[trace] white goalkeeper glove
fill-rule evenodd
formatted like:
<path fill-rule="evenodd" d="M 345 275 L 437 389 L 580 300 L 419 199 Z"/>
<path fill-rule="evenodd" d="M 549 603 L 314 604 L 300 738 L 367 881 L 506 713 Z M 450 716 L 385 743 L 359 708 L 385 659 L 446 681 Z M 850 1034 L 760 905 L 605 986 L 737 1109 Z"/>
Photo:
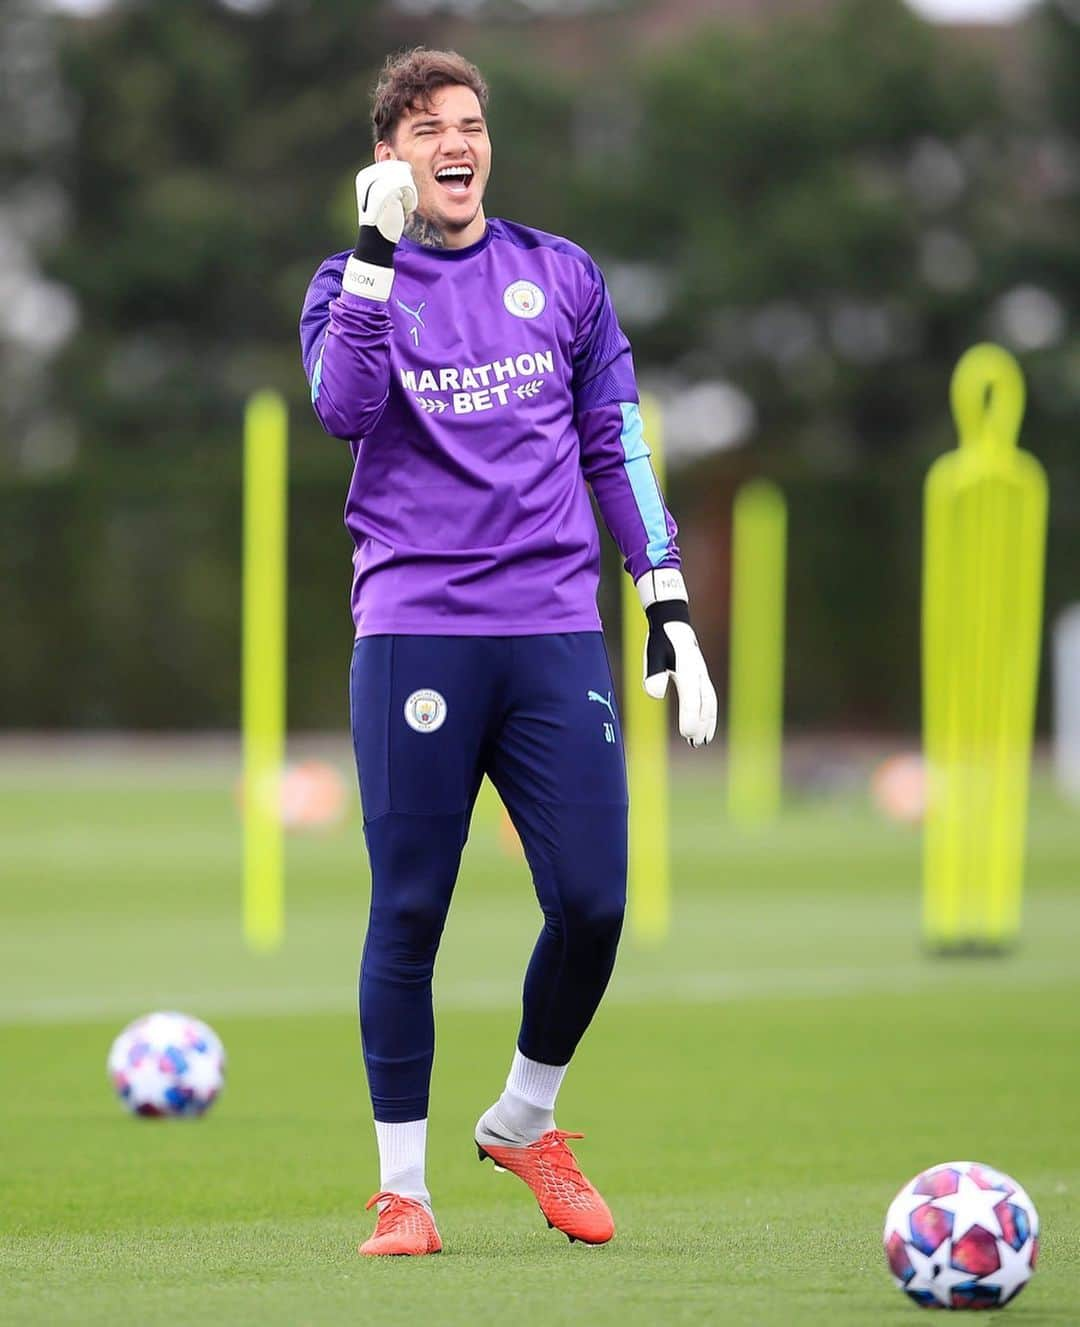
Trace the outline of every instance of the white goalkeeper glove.
<path fill-rule="evenodd" d="M 396 159 L 376 163 L 361 170 L 355 178 L 359 221 L 359 234 L 356 249 L 347 261 L 342 287 L 350 293 L 385 302 L 389 297 L 394 278 L 393 263 L 394 249 L 402 234 L 406 218 L 417 206 L 418 195 L 410 164 Z"/>
<path fill-rule="evenodd" d="M 717 723 L 717 698 L 694 631 L 690 623 L 687 593 L 682 573 L 671 568 L 647 572 L 635 583 L 650 624 L 644 654 L 644 688 L 650 696 L 661 700 L 666 694 L 670 678 L 674 680 L 678 698 L 678 724 L 680 733 L 695 749 L 714 739 Z"/>

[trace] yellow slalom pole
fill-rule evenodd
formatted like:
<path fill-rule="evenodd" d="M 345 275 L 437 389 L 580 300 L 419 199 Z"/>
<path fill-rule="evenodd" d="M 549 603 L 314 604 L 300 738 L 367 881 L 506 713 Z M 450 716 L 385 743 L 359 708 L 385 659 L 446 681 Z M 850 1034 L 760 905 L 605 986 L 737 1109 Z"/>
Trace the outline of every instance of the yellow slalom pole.
<path fill-rule="evenodd" d="M 285 737 L 286 512 L 287 508 L 287 417 L 285 403 L 279 394 L 264 390 L 250 397 L 245 413 L 244 468 L 243 658 L 244 850 L 243 918 L 245 939 L 250 948 L 268 953 L 280 945 L 284 931 L 284 849 L 280 797 Z"/>
<path fill-rule="evenodd" d="M 780 490 L 773 483 L 759 479 L 741 486 L 734 503 L 730 642 L 728 784 L 728 811 L 733 821 L 746 825 L 764 824 L 778 815 L 781 798 L 786 555 L 786 503 Z"/>
<path fill-rule="evenodd" d="M 648 624 L 634 583 L 624 575 L 622 596 L 623 726 L 627 755 L 630 804 L 629 831 L 628 909 L 631 932 L 640 943 L 657 943 L 667 938 L 670 922 L 669 788 L 667 723 L 667 706 L 647 696 L 642 684 L 642 664 Z M 664 482 L 662 419 L 658 403 L 652 397 L 643 397 L 641 404 L 645 439 L 651 450 L 652 469 L 662 490 Z"/>

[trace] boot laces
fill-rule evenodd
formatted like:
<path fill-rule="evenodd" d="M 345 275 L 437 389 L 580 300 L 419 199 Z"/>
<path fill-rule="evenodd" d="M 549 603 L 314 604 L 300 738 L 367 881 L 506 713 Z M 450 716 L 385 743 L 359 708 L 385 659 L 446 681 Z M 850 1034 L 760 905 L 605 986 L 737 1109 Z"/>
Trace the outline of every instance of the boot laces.
<path fill-rule="evenodd" d="M 378 1213 L 377 1229 L 380 1233 L 393 1228 L 408 1216 L 410 1207 L 422 1207 L 422 1204 L 392 1192 L 382 1191 L 372 1196 L 365 1206 L 365 1212 L 384 1200 L 388 1205 Z"/>
<path fill-rule="evenodd" d="M 583 1139 L 585 1134 L 558 1129 L 554 1129 L 544 1133 L 537 1141 L 536 1146 L 543 1151 L 545 1160 L 564 1173 L 580 1188 L 587 1188 L 588 1184 L 581 1172 L 573 1152 L 567 1145 L 566 1139 Z"/>

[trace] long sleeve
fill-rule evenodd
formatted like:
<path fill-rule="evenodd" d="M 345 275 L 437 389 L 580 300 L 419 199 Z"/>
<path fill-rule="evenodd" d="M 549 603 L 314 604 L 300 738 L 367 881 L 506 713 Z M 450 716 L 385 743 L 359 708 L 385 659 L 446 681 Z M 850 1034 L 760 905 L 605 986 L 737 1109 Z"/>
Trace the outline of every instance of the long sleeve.
<path fill-rule="evenodd" d="M 391 319 L 384 303 L 341 292 L 341 285 L 347 254 L 340 254 L 322 263 L 309 286 L 300 320 L 300 336 L 304 369 L 311 387 L 311 399 L 317 416 L 328 433 L 346 440 L 360 440 L 378 421 L 387 403 L 390 381 L 390 348 Z"/>
<path fill-rule="evenodd" d="M 649 448 L 645 439 L 629 342 L 619 326 L 599 270 L 593 265 L 589 271 L 578 335 L 574 345 L 574 385 L 575 419 L 580 440 L 582 470 L 595 496 L 604 521 L 624 558 L 624 567 L 635 581 L 652 568 L 681 566 L 676 542 L 677 526 L 668 511 L 651 464 Z"/>

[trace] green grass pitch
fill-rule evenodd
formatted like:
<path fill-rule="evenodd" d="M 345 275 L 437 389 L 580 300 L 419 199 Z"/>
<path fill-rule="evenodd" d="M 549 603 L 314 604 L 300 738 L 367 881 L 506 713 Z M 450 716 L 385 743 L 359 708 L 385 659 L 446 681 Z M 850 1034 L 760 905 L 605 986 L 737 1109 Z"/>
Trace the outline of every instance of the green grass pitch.
<path fill-rule="evenodd" d="M 1020 1324 L 1080 1321 L 1078 1097 L 1080 1093 L 1080 841 L 1076 811 L 1036 788 L 1023 945 L 1007 959 L 939 960 L 921 954 L 917 929 L 918 833 L 880 821 L 859 795 L 796 804 L 777 827 L 753 836 L 725 828 L 715 758 L 679 762 L 673 797 L 675 925 L 668 945 L 648 951 L 625 939 L 612 989 L 565 1083 L 558 1122 L 588 1134 L 578 1153 L 614 1210 L 619 1233 L 610 1246 L 590 1250 L 548 1230 L 524 1185 L 479 1163 L 470 1140 L 474 1119 L 500 1089 L 514 1043 L 519 982 L 539 920 L 522 863 L 501 850 L 490 805 L 477 817 L 437 972 L 438 1038 L 427 1173 L 446 1250 L 440 1259 L 361 1261 L 354 1247 L 372 1226 L 361 1207 L 378 1182 L 354 1012 L 355 975 L 366 902 L 366 870 L 357 818 L 338 833 L 290 839 L 287 943 L 277 957 L 250 957 L 241 947 L 235 761 L 168 744 L 136 756 L 1 750 L 0 1105 L 0 1322 L 24 1324 L 427 1324 L 868 1324 L 914 1322 L 920 1311 L 892 1288 L 880 1249 L 880 1225 L 892 1194 L 921 1167 L 948 1159 L 982 1159 L 1025 1183 L 1043 1216 L 1040 1270 L 1008 1314 Z M 212 1021 L 230 1052 L 226 1093 L 204 1121 L 172 1124 L 128 1118 L 113 1099 L 103 1069 L 110 1040 L 129 1018 L 157 1007 L 179 1007 Z"/>

